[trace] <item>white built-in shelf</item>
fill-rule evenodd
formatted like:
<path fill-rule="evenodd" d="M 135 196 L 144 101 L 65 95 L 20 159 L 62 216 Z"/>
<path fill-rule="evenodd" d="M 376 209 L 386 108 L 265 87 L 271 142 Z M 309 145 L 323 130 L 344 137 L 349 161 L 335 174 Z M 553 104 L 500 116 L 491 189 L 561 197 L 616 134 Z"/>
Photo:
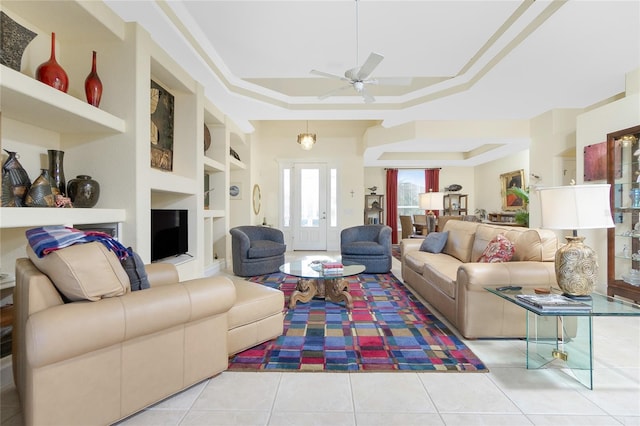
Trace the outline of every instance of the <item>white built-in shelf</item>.
<path fill-rule="evenodd" d="M 238 161 L 238 160 L 232 157 L 229 158 L 230 162 L 230 165 L 232 170 L 244 170 L 246 169 L 246 165 L 242 161 Z"/>
<path fill-rule="evenodd" d="M 223 218 L 225 215 L 225 211 L 223 210 L 209 209 L 205 209 L 204 212 L 204 218 Z"/>
<path fill-rule="evenodd" d="M 2 111 L 3 116 L 9 118 L 61 133 L 72 134 L 113 134 L 124 133 L 126 128 L 124 120 L 74 97 L 3 65 L 0 65 L 0 71 L 2 75 L 0 97 L 3 106 Z"/>
<path fill-rule="evenodd" d="M 205 171 L 212 172 L 221 172 L 225 171 L 225 165 L 220 162 L 217 161 L 205 156 L 204 159 L 204 167 Z"/>
<path fill-rule="evenodd" d="M 47 226 L 64 224 L 65 225 L 100 223 L 123 222 L 126 220 L 126 211 L 122 209 L 78 208 L 53 208 L 31 207 L 2 207 L 0 210 L 0 228 L 9 228 L 28 227 Z"/>
<path fill-rule="evenodd" d="M 193 179 L 156 169 L 151 169 L 150 172 L 151 190 L 156 191 L 192 195 L 197 193 L 198 186 L 195 180 Z"/>

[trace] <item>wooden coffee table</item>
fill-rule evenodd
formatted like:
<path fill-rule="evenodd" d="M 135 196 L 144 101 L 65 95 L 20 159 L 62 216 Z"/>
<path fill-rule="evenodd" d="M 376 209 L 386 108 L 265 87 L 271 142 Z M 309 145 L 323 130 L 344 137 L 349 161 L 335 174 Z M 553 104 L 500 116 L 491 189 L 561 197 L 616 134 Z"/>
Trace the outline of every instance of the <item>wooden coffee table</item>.
<path fill-rule="evenodd" d="M 310 301 L 313 297 L 322 298 L 337 303 L 344 302 L 348 309 L 353 309 L 353 303 L 352 298 L 348 291 L 348 283 L 344 278 L 362 273 L 366 269 L 364 265 L 345 265 L 342 274 L 323 275 L 322 270 L 317 270 L 312 268 L 310 260 L 301 260 L 287 263 L 279 267 L 280 272 L 300 278 L 297 283 L 296 290 L 292 293 L 289 304 L 289 308 L 293 309 L 298 301 L 305 303 Z"/>

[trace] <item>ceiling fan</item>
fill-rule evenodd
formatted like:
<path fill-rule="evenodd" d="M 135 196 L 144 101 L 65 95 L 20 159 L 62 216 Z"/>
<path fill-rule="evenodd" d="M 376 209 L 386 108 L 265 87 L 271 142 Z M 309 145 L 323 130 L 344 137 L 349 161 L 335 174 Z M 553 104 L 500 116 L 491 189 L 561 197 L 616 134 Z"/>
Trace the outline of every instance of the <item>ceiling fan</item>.
<path fill-rule="evenodd" d="M 312 69 L 311 73 L 320 76 L 345 81 L 349 84 L 324 94 L 318 97 L 321 100 L 336 94 L 351 87 L 364 98 L 365 103 L 371 103 L 376 100 L 367 90 L 366 85 L 384 85 L 407 86 L 411 84 L 412 78 L 368 78 L 384 58 L 382 55 L 372 52 L 362 66 L 353 68 L 348 70 L 344 73 L 344 77 L 338 75 Z M 358 2 L 356 1 L 356 65 L 358 62 L 359 43 L 358 32 Z"/>

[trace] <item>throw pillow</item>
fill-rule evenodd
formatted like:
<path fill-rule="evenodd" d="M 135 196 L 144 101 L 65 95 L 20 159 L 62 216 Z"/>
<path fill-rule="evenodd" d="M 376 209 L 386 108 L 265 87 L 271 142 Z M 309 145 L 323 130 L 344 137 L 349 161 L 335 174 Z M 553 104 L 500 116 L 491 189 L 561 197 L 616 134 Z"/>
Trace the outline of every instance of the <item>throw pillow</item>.
<path fill-rule="evenodd" d="M 448 237 L 449 231 L 443 232 L 433 232 L 429 233 L 421 244 L 420 251 L 423 251 L 433 253 L 440 253 L 444 248 L 446 244 Z"/>
<path fill-rule="evenodd" d="M 121 260 L 121 263 L 130 280 L 131 290 L 134 291 L 150 288 L 150 285 L 144 264 L 140 256 L 129 247 L 127 249 L 129 256 L 125 259 Z"/>
<path fill-rule="evenodd" d="M 515 245 L 507 238 L 503 234 L 499 234 L 490 241 L 480 257 L 479 256 L 478 262 L 483 263 L 490 263 L 507 262 L 511 260 L 515 251 Z"/>
<path fill-rule="evenodd" d="M 100 242 L 93 242 L 82 244 L 77 244 L 52 252 L 40 259 L 28 244 L 26 248 L 29 258 L 39 270 L 48 276 L 58 290 L 70 301 L 88 300 L 95 301 L 105 298 L 124 295 L 130 288 L 128 276 L 123 269 L 117 256 Z"/>

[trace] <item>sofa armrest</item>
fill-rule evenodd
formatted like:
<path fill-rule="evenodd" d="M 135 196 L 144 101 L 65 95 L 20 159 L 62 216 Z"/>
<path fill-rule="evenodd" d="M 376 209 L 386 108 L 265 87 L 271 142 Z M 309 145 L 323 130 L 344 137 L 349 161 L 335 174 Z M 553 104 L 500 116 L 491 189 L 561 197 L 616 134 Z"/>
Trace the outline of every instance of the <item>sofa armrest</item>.
<path fill-rule="evenodd" d="M 554 262 L 521 261 L 523 262 L 488 263 L 464 263 L 458 268 L 457 275 L 458 291 L 485 291 L 483 287 L 492 286 L 515 285 L 526 287 L 542 287 L 557 286 L 555 275 L 555 267 Z"/>
<path fill-rule="evenodd" d="M 36 313 L 27 320 L 25 331 L 25 340 L 28 363 L 33 367 L 44 366 L 98 350 L 136 338 L 181 325 L 207 317 L 226 313 L 233 305 L 236 299 L 235 288 L 230 279 L 221 276 L 192 280 L 128 293 L 122 296 L 102 299 L 94 302 L 80 301 L 53 307 Z"/>
<path fill-rule="evenodd" d="M 423 241 L 423 239 L 413 238 L 406 238 L 401 240 L 400 245 L 401 254 L 401 258 L 403 258 L 405 253 L 412 251 L 418 251 Z"/>

